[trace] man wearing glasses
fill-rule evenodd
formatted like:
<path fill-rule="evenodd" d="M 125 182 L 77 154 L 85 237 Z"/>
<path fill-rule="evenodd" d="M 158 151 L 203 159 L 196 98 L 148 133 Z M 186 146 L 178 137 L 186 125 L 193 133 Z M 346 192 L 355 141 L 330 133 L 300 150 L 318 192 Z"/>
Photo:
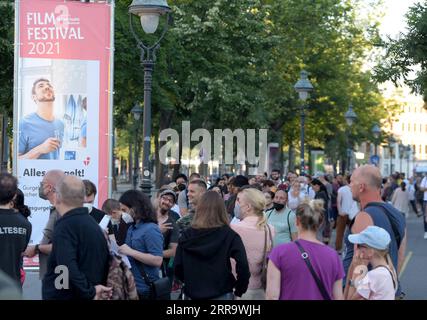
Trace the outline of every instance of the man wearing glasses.
<path fill-rule="evenodd" d="M 43 232 L 43 237 L 39 244 L 28 246 L 24 254 L 26 257 L 33 257 L 37 254 L 39 254 L 39 278 L 42 280 L 47 270 L 47 261 L 52 249 L 52 239 L 54 226 L 59 217 L 58 213 L 54 207 L 55 187 L 59 181 L 63 179 L 65 176 L 64 172 L 60 170 L 47 171 L 40 184 L 39 191 L 39 197 L 44 200 L 48 200 L 52 206 L 50 212 L 49 219 Z"/>

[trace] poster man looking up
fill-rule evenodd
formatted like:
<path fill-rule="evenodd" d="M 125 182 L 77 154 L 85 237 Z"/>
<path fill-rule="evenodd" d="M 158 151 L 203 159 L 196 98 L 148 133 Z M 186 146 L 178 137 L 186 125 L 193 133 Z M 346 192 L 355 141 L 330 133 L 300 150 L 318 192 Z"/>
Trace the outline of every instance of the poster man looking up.
<path fill-rule="evenodd" d="M 19 142 L 18 159 L 48 159 L 55 160 L 59 159 L 59 150 L 64 133 L 64 126 L 63 122 L 54 116 L 54 106 L 55 96 L 53 88 L 49 80 L 41 78 L 33 82 L 32 91 L 32 99 L 37 105 L 37 111 L 27 115 L 20 121 L 19 128 Z"/>

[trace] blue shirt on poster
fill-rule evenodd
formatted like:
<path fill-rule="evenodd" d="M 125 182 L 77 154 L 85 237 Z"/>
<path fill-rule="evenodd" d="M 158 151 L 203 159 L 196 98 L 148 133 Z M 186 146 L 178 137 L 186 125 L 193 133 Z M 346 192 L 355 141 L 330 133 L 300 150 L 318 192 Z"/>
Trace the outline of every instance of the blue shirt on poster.
<path fill-rule="evenodd" d="M 82 124 L 81 128 L 80 137 L 83 138 L 87 138 L 87 119 L 85 119 Z"/>
<path fill-rule="evenodd" d="M 58 119 L 54 119 L 53 121 L 48 121 L 42 118 L 36 113 L 31 113 L 23 118 L 20 122 L 19 127 L 19 143 L 18 152 L 22 155 L 45 142 L 49 138 L 59 137 L 62 142 L 64 133 L 64 125 L 62 121 Z M 40 155 L 38 159 L 44 159 L 59 160 L 59 148 L 49 153 Z"/>
<path fill-rule="evenodd" d="M 162 257 L 163 255 L 163 236 L 157 224 L 141 222 L 132 226 L 128 230 L 125 243 L 131 248 L 140 252 Z M 129 257 L 132 272 L 135 279 L 137 290 L 139 294 L 148 295 L 150 289 L 144 280 L 140 272 L 142 265 L 139 261 L 137 266 L 136 260 L 131 257 Z M 143 267 L 151 282 L 160 279 L 159 273 L 160 267 L 150 266 L 144 264 Z"/>

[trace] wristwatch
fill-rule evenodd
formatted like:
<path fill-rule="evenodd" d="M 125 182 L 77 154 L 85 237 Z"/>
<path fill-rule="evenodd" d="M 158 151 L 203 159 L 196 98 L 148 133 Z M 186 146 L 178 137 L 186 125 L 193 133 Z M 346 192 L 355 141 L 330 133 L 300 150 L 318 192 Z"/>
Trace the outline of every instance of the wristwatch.
<path fill-rule="evenodd" d="M 35 254 L 39 254 L 40 252 L 39 248 L 39 244 L 36 244 L 35 247 Z"/>

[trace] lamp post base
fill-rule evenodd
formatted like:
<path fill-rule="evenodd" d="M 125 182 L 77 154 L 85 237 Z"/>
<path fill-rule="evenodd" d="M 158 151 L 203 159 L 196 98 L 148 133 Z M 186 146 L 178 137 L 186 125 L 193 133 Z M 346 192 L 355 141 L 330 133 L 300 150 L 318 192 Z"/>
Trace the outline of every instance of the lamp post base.
<path fill-rule="evenodd" d="M 151 193 L 152 185 L 150 180 L 144 179 L 143 180 L 140 186 L 140 187 L 143 193 L 144 193 L 149 197 L 151 198 Z"/>

